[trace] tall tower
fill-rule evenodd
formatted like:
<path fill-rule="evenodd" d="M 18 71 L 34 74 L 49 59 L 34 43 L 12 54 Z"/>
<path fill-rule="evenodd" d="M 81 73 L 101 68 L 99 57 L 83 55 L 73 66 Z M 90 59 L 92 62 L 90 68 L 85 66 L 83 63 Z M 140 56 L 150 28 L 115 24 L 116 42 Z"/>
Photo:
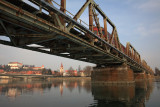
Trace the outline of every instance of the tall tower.
<path fill-rule="evenodd" d="M 60 70 L 60 74 L 63 74 L 64 70 L 63 68 L 63 64 L 61 62 Z"/>

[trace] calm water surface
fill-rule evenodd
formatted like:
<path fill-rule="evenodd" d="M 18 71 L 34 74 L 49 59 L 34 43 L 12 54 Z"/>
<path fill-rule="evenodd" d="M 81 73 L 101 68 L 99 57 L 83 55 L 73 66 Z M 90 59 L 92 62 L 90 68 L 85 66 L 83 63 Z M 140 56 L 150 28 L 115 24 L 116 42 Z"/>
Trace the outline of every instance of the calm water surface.
<path fill-rule="evenodd" d="M 58 79 L 41 81 L 39 80 L 16 80 L 0 79 L 0 107 L 160 107 L 160 82 L 154 82 L 150 81 L 138 82 L 132 85 L 108 85 L 92 84 L 90 80 L 91 79 Z"/>

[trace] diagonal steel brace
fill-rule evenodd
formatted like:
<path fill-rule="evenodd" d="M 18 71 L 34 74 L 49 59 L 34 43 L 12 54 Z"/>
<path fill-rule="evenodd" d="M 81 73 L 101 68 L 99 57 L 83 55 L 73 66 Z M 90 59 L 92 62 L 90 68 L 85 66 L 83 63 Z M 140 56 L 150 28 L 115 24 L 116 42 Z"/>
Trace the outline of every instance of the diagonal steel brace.
<path fill-rule="evenodd" d="M 16 46 L 16 43 L 15 42 L 9 33 L 2 20 L 0 20 L 0 23 L 3 28 L 9 37 L 14 46 Z"/>

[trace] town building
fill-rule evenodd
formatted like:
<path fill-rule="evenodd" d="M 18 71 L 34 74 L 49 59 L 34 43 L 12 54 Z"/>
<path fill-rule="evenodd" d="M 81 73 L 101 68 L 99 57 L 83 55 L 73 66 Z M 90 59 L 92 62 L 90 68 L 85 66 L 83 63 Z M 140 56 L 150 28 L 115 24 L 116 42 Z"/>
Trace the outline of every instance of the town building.
<path fill-rule="evenodd" d="M 63 74 L 63 76 L 78 76 L 78 74 L 77 70 L 66 70 Z"/>
<path fill-rule="evenodd" d="M 10 62 L 9 61 L 8 66 L 10 66 L 10 69 L 18 69 L 22 68 L 23 64 L 18 62 Z"/>
<path fill-rule="evenodd" d="M 82 77 L 86 76 L 84 72 L 85 71 L 79 71 L 79 75 Z"/>
<path fill-rule="evenodd" d="M 60 74 L 63 74 L 64 72 L 63 64 L 61 62 L 60 70 Z"/>
<path fill-rule="evenodd" d="M 33 70 L 40 70 L 44 69 L 44 65 L 40 66 L 42 67 L 32 67 Z"/>
<path fill-rule="evenodd" d="M 0 74 L 4 73 L 4 70 L 0 69 Z"/>
<path fill-rule="evenodd" d="M 42 67 L 38 67 L 28 66 L 24 66 L 23 69 L 28 70 L 40 70 L 44 69 L 44 65 L 40 66 Z"/>
<path fill-rule="evenodd" d="M 78 76 L 78 74 L 77 70 L 74 70 L 74 76 Z"/>
<path fill-rule="evenodd" d="M 70 76 L 69 72 L 68 71 L 67 69 L 63 74 L 63 76 Z"/>

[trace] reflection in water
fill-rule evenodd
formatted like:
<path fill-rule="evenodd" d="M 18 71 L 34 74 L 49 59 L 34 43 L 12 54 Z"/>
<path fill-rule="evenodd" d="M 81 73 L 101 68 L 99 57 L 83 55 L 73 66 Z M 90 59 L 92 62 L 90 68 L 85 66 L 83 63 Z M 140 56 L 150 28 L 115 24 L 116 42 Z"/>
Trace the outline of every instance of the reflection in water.
<path fill-rule="evenodd" d="M 148 100 L 149 100 L 150 95 L 153 89 L 152 79 L 147 81 L 139 81 L 134 83 L 136 84 L 124 85 L 118 85 L 114 84 L 106 85 L 102 85 L 92 84 L 92 93 L 94 97 L 94 101 L 95 99 L 97 102 L 93 104 L 89 105 L 91 106 L 106 107 L 104 106 L 115 107 L 145 107 L 145 101 Z"/>
<path fill-rule="evenodd" d="M 59 93 L 60 93 L 62 97 L 63 95 L 63 89 L 66 88 L 71 92 L 75 89 L 78 88 L 80 94 L 81 92 L 81 88 L 82 88 L 87 91 L 86 92 L 90 93 L 91 92 L 91 88 L 90 79 L 86 79 L 85 81 L 83 80 L 64 80 L 56 79 L 52 81 L 23 81 L 7 79 L 0 79 L 0 95 L 4 95 L 10 98 L 14 98 L 13 99 L 17 97 L 18 96 L 25 94 L 29 94 L 33 95 L 34 92 L 40 92 L 42 95 L 46 89 L 50 90 L 52 88 L 59 88 Z"/>
<path fill-rule="evenodd" d="M 10 80 L 8 84 L 6 84 L 6 83 L 2 85 L 0 85 L 0 94 L 3 95 L 4 95 L 12 99 L 14 99 L 18 96 L 22 95 L 23 94 L 31 94 L 36 91 L 38 91 L 42 93 L 44 92 L 42 91 L 46 88 L 49 89 L 53 86 L 52 85 L 51 83 L 47 83 L 47 84 L 44 82 L 40 82 L 40 83 L 38 82 L 34 83 L 20 82 L 20 83 L 13 81 L 11 82 Z"/>
<path fill-rule="evenodd" d="M 160 79 L 157 79 L 156 82 L 157 86 L 157 90 L 160 90 Z"/>
<path fill-rule="evenodd" d="M 64 106 L 71 107 L 71 106 L 76 107 L 84 107 L 88 106 L 93 107 L 126 107 L 145 107 L 146 105 L 146 101 L 150 100 L 150 94 L 152 93 L 154 86 L 152 82 L 152 80 L 135 82 L 135 84 L 125 85 L 118 85 L 114 84 L 106 85 L 98 85 L 93 83 L 92 84 L 90 79 L 57 79 L 41 81 L 39 80 L 31 80 L 25 81 L 13 79 L 0 79 L 0 104 L 3 106 L 10 106 L 14 107 L 21 106 L 25 107 L 38 105 L 36 106 L 42 107 L 46 106 L 46 102 L 49 107 L 54 107 L 52 106 L 60 107 Z M 160 86 L 158 82 L 157 85 L 158 90 Z M 28 101 L 27 105 L 23 104 L 27 101 Z"/>

